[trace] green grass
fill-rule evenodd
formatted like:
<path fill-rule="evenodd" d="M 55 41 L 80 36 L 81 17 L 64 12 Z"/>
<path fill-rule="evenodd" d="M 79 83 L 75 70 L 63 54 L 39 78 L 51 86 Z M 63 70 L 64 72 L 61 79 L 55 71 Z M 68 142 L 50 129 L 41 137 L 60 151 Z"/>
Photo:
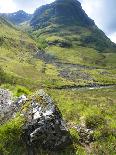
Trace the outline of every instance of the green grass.
<path fill-rule="evenodd" d="M 82 86 L 94 84 L 116 84 L 116 73 L 115 69 L 116 65 L 115 60 L 116 54 L 111 51 L 108 48 L 107 53 L 98 51 L 92 44 L 88 46 L 82 45 L 82 38 L 93 35 L 92 34 L 91 30 L 83 27 L 64 27 L 52 24 L 47 27 L 34 31 L 30 30 L 31 34 L 35 41 L 22 31 L 18 30 L 8 23 L 0 20 L 0 88 L 6 88 L 12 91 L 12 92 L 15 97 L 24 94 L 29 95 L 36 90 L 40 88 L 46 89 L 47 91 L 55 101 L 67 123 L 69 124 L 70 128 L 70 132 L 73 138 L 73 146 L 75 149 L 75 153 L 70 153 L 72 155 L 84 155 L 88 154 L 88 148 L 84 147 L 79 144 L 79 136 L 75 129 L 71 128 L 72 126 L 80 124 L 84 122 L 87 126 L 94 127 L 95 142 L 91 144 L 90 150 L 91 154 L 95 154 L 100 155 L 104 154 L 109 155 L 114 155 L 115 140 L 114 129 L 116 128 L 115 115 L 115 105 L 116 99 L 115 94 L 116 90 L 115 87 L 111 88 L 95 90 L 63 90 L 51 89 L 54 88 L 58 88 L 68 86 Z M 0 150 L 3 155 L 21 155 L 24 151 L 24 147 L 22 147 L 22 142 L 20 141 L 21 133 L 21 128 L 25 120 L 21 117 L 17 116 L 17 117 L 4 124 L 0 128 Z M 44 59 L 40 59 L 35 56 L 36 46 L 40 49 L 45 51 L 45 54 L 51 55 L 55 57 L 52 62 L 47 63 Z M 70 48 L 62 48 L 57 45 L 53 46 L 49 46 L 47 42 L 62 42 L 71 43 Z M 59 151 L 58 155 L 68 155 L 72 150 L 71 146 L 60 152 Z M 28 104 L 24 106 L 27 108 Z M 44 155 L 47 153 L 40 153 Z M 23 29 L 25 26 L 23 24 Z M 91 68 L 94 66 L 96 68 Z"/>
<path fill-rule="evenodd" d="M 87 154 L 87 150 L 81 146 L 79 145 L 78 140 L 79 137 L 77 132 L 73 129 L 71 127 L 82 123 L 86 123 L 88 127 L 93 129 L 93 125 L 94 126 L 94 130 L 95 142 L 91 144 L 91 154 L 106 154 L 110 155 L 111 154 L 115 154 L 115 149 L 114 151 L 115 143 L 115 134 L 116 124 L 115 115 L 115 111 L 116 105 L 115 107 L 116 98 L 115 94 L 116 90 L 116 88 L 112 88 L 113 89 L 88 90 L 77 91 L 65 90 L 50 90 L 48 91 L 49 93 L 53 98 L 56 102 L 65 120 L 66 120 L 70 127 L 71 134 L 73 138 L 74 145 L 76 149 L 77 154 L 81 154 L 85 155 Z"/>
<path fill-rule="evenodd" d="M 90 46 L 83 43 L 82 38 L 85 37 L 93 35 L 98 35 L 97 37 L 101 36 L 102 35 L 103 37 L 103 33 L 99 30 L 99 36 L 97 33 L 97 29 L 93 34 L 93 30 L 84 27 L 74 26 L 73 27 L 67 26 L 66 27 L 56 24 L 50 24 L 49 26 L 45 26 L 44 28 L 37 29 L 33 31 L 31 31 L 31 34 L 36 41 L 39 49 L 41 49 L 45 51 L 45 53 L 51 56 L 55 57 L 60 64 L 64 63 L 68 63 L 71 65 L 69 66 L 63 65 L 59 66 L 55 65 L 55 59 L 49 64 L 53 66 L 53 68 L 50 72 L 48 80 L 46 80 L 46 75 L 47 71 L 45 72 L 43 80 L 43 82 L 45 77 L 45 87 L 46 86 L 50 86 L 50 84 L 55 86 L 55 84 L 57 88 L 57 84 L 56 81 L 53 85 L 54 78 L 59 81 L 59 77 L 61 80 L 61 77 L 66 80 L 67 80 L 74 85 L 87 85 L 95 83 L 98 84 L 115 84 L 116 82 L 115 66 L 116 67 L 115 59 L 116 53 L 112 53 L 112 49 L 108 50 L 106 54 L 104 50 L 100 51 L 96 48 L 95 49 L 95 44 Z M 72 46 L 69 48 L 63 48 L 58 46 L 57 42 L 70 42 Z M 72 64 L 76 64 L 88 66 L 95 67 L 95 69 L 80 68 L 72 66 Z M 70 76 L 65 76 L 65 77 L 61 75 L 61 72 L 63 72 Z M 56 45 L 48 45 L 48 42 L 56 43 Z M 106 41 L 109 45 L 110 47 L 110 42 L 107 38 Z M 102 72 L 106 72 L 106 74 L 102 74 Z M 46 70 L 48 70 L 46 64 Z M 53 73 L 55 68 L 55 74 Z M 65 85 L 69 85 L 64 82 Z M 57 75 L 55 75 L 56 73 L 57 71 Z M 49 79 L 49 83 L 47 82 Z M 50 75 L 51 73 L 52 77 Z"/>
<path fill-rule="evenodd" d="M 81 46 L 81 37 L 91 35 L 91 30 L 86 28 L 77 26 L 73 27 L 73 28 L 69 26 L 64 29 L 64 27 L 52 24 L 50 26 L 34 31 L 30 30 L 31 32 L 31 36 L 36 40 L 34 41 L 28 36 L 23 32 L 20 31 L 15 28 L 3 24 L 1 30 L 2 32 L 1 36 L 6 36 L 5 40 L 2 40 L 3 44 L 0 48 L 0 65 L 4 71 L 7 75 L 11 75 L 11 77 L 18 80 L 10 80 L 8 83 L 15 85 L 15 84 L 27 86 L 31 89 L 42 87 L 59 87 L 67 85 L 71 86 L 76 85 L 87 85 L 95 83 L 102 84 L 112 84 L 116 83 L 115 68 L 115 53 L 101 53 L 93 48 Z M 35 43 L 38 48 L 45 51 L 46 53 L 55 57 L 59 63 L 70 63 L 70 66 L 66 65 L 62 65 L 58 66 L 54 63 L 55 59 L 51 62 L 46 64 L 46 62 L 35 57 L 34 58 L 35 52 Z M 53 46 L 48 46 L 48 42 L 69 42 L 73 45 L 69 48 L 62 48 L 57 45 Z M 79 68 L 71 65 L 75 64 L 98 67 L 95 69 Z M 107 72 L 108 68 L 110 73 L 104 75 L 101 74 L 100 68 L 103 72 Z M 69 75 L 69 77 L 63 76 L 61 73 L 63 72 Z"/>
<path fill-rule="evenodd" d="M 70 155 L 68 154 L 75 155 L 82 154 L 84 155 L 88 154 L 88 150 L 86 146 L 85 147 L 79 144 L 79 137 L 78 133 L 73 127 L 74 125 L 78 125 L 85 122 L 89 129 L 90 128 L 94 130 L 94 134 L 95 140 L 92 144 L 91 142 L 90 153 L 93 154 L 106 154 L 110 155 L 111 154 L 115 154 L 114 150 L 115 146 L 115 132 L 114 132 L 116 127 L 115 116 L 115 104 L 116 98 L 115 94 L 116 88 L 114 87 L 115 88 L 92 90 L 74 90 L 76 91 L 68 90 L 62 90 L 48 89 L 46 90 L 49 94 L 54 100 L 56 105 L 57 105 L 61 112 L 65 121 L 67 122 L 72 138 L 73 142 L 73 146 L 70 146 L 64 150 L 57 152 L 56 151 L 56 155 Z M 15 154 L 18 155 L 25 152 L 25 147 L 21 144 L 23 144 L 21 140 L 22 132 L 21 130 L 25 120 L 23 117 L 19 117 L 19 115 L 16 115 L 18 116 L 0 127 L 0 151 L 5 155 Z M 22 92 L 29 94 L 27 89 L 19 87 L 17 87 L 18 93 Z M 23 106 L 23 110 L 29 106 L 27 101 L 27 103 Z M 43 155 L 47 154 L 47 153 L 39 150 L 40 154 Z M 10 144 L 8 146 L 8 148 L 6 144 Z"/>
<path fill-rule="evenodd" d="M 23 153 L 24 149 L 24 147 L 22 143 L 23 143 L 21 138 L 22 130 L 22 126 L 24 125 L 25 119 L 19 116 L 17 116 L 17 117 L 11 120 L 5 124 L 0 126 L 0 154 L 3 155 L 19 155 Z"/>

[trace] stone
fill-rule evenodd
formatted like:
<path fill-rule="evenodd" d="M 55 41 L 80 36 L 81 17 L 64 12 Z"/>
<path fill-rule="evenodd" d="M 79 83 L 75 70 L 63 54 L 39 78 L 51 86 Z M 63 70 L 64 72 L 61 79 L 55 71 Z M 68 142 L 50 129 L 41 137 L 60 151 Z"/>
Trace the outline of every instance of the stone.
<path fill-rule="evenodd" d="M 33 96 L 33 98 L 31 102 L 31 106 L 30 111 L 32 115 L 32 117 L 31 121 L 27 121 L 27 123 L 24 128 L 24 133 L 25 133 L 24 137 L 26 137 L 27 141 L 27 145 L 34 146 L 39 145 L 37 146 L 41 146 L 43 149 L 52 150 L 58 150 L 63 148 L 70 144 L 71 144 L 71 137 L 65 123 L 62 118 L 62 116 L 59 110 L 55 104 L 54 103 L 50 96 L 46 94 L 43 90 L 40 90 L 36 95 L 36 97 Z"/>
<path fill-rule="evenodd" d="M 26 144 L 28 152 L 29 155 L 34 155 L 34 149 L 37 149 L 39 146 L 41 149 L 45 149 L 51 151 L 64 149 L 64 148 L 72 143 L 70 134 L 66 126 L 65 122 L 62 118 L 62 116 L 58 108 L 54 103 L 50 96 L 47 94 L 42 90 L 41 90 L 34 94 L 35 95 L 29 98 L 29 99 L 24 95 L 21 96 L 15 99 L 15 102 L 13 99 L 12 95 L 9 90 L 0 89 L 0 124 L 4 123 L 6 121 L 15 117 L 16 117 L 16 113 L 19 112 L 21 117 L 25 117 L 26 121 L 22 129 L 23 130 L 23 134 L 21 136 L 22 139 L 24 139 L 24 143 Z M 27 109 L 23 111 L 23 105 L 24 107 L 27 102 L 28 104 Z"/>
<path fill-rule="evenodd" d="M 0 124 L 4 123 L 3 122 L 8 120 L 12 115 L 12 108 L 13 110 L 12 103 L 13 103 L 12 99 L 12 95 L 10 91 L 2 89 L 0 89 Z"/>
<path fill-rule="evenodd" d="M 0 124 L 2 124 L 7 121 L 13 117 L 15 117 L 16 112 L 18 112 L 23 103 L 24 103 L 28 100 L 26 96 L 24 95 L 21 96 L 15 99 L 15 102 L 12 95 L 12 94 L 9 90 L 1 89 L 0 90 Z"/>
<path fill-rule="evenodd" d="M 79 142 L 82 144 L 84 144 L 88 145 L 92 142 L 94 141 L 93 130 L 89 129 L 87 129 L 85 125 L 77 125 L 79 126 L 75 126 L 75 130 L 76 129 L 78 133 L 80 138 L 79 137 Z"/>
<path fill-rule="evenodd" d="M 16 102 L 17 105 L 18 103 L 18 105 L 26 101 L 27 100 L 28 100 L 26 96 L 25 95 L 21 95 Z"/>

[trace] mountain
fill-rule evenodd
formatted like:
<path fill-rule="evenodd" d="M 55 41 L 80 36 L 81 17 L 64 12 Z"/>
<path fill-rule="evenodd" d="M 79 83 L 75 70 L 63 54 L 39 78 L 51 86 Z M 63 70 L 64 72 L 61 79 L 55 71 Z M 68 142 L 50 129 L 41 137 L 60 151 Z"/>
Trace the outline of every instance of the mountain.
<path fill-rule="evenodd" d="M 30 32 L 31 36 L 35 39 L 39 50 L 36 55 L 36 59 L 37 58 L 41 60 L 45 63 L 45 69 L 43 72 L 45 75 L 47 72 L 49 79 L 45 83 L 49 86 L 60 87 L 64 87 L 73 85 L 93 85 L 110 83 L 115 83 L 114 71 L 113 71 L 116 65 L 115 61 L 116 57 L 116 45 L 95 25 L 94 21 L 89 18 L 82 8 L 80 3 L 76 0 L 57 0 L 50 4 L 42 6 L 36 10 L 31 21 L 30 22 L 31 28 Z M 48 72 L 48 65 L 51 65 L 51 70 L 52 71 Z M 44 84 L 44 79 L 43 82 Z"/>
<path fill-rule="evenodd" d="M 23 11 L 24 10 L 19 10 L 19 11 L 12 13 L 1 13 L 0 16 L 4 17 L 9 21 L 14 24 L 18 25 L 24 22 L 30 21 L 29 20 L 32 18 L 32 14 L 29 14 Z"/>
<path fill-rule="evenodd" d="M 37 29 L 41 28 L 46 29 L 42 31 L 48 31 L 46 32 L 51 33 L 54 35 L 65 37 L 69 37 L 70 32 L 73 38 L 73 42 L 75 42 L 82 46 L 91 47 L 99 51 L 107 51 L 109 48 L 109 51 L 116 51 L 116 45 L 110 41 L 108 37 L 100 30 L 98 29 L 93 20 L 90 19 L 84 11 L 81 6 L 80 2 L 79 2 L 76 0 L 56 0 L 56 1 L 52 3 L 41 7 L 36 10 L 31 21 L 31 26 L 35 29 Z M 70 39 L 66 39 L 69 40 L 70 42 Z"/>
<path fill-rule="evenodd" d="M 41 7 L 35 11 L 34 16 L 31 22 L 31 25 L 35 27 L 43 26 L 46 25 L 50 25 L 50 23 L 54 24 L 58 23 L 56 24 L 69 25 L 74 25 L 90 27 L 95 25 L 93 20 L 92 20 L 88 17 L 84 11 L 83 9 L 82 11 L 81 3 L 76 0 L 57 0 L 51 4 L 46 5 Z"/>

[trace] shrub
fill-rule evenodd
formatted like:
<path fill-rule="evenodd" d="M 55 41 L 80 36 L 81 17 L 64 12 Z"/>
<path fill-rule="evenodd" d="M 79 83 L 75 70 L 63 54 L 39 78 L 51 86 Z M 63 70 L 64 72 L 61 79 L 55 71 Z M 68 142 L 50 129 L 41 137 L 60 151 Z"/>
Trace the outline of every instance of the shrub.
<path fill-rule="evenodd" d="M 93 116 L 89 116 L 87 117 L 85 123 L 86 121 L 86 124 L 87 128 L 91 129 L 95 129 L 102 125 L 105 125 L 106 123 L 106 122 L 105 118 L 101 115 L 91 115 Z"/>
<path fill-rule="evenodd" d="M 106 140 L 111 138 L 112 137 L 116 137 L 116 135 L 115 130 L 110 128 L 111 127 L 105 126 L 103 126 L 103 127 L 99 129 L 99 132 L 98 130 L 94 132 L 96 133 L 94 135 L 96 140 L 101 140 L 99 141 L 103 140 L 101 141 L 106 141 Z"/>
<path fill-rule="evenodd" d="M 2 37 L 0 37 L 0 45 L 1 47 L 4 42 L 4 38 Z"/>

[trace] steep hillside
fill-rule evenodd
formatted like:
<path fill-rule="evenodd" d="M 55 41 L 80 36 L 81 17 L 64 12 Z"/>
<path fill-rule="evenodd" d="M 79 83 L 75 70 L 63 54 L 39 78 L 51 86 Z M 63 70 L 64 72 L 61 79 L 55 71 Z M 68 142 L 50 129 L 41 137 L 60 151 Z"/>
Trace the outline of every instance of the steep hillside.
<path fill-rule="evenodd" d="M 61 0 L 57 0 L 51 4 L 46 5 L 41 7 L 35 11 L 34 16 L 31 22 L 31 25 L 35 27 L 47 26 L 53 24 L 61 24 L 66 26 L 73 25 L 83 26 L 90 27 L 95 25 L 93 21 L 89 18 L 88 17 L 84 11 L 82 10 L 80 2 L 79 2 L 76 0 Z"/>
<path fill-rule="evenodd" d="M 112 42 L 110 40 L 95 24 L 94 21 L 89 18 L 82 8 L 80 3 L 76 0 L 57 0 L 50 4 L 41 7 L 36 10 L 30 23 L 32 27 L 31 34 L 36 41 L 39 49 L 38 53 L 36 55 L 37 58 L 42 60 L 45 64 L 45 68 L 44 72 L 50 76 L 49 85 L 60 86 L 60 83 L 56 84 L 59 78 L 60 77 L 68 81 L 64 85 L 87 85 L 108 84 L 112 84 L 116 82 L 115 70 L 114 69 L 116 66 L 115 60 L 116 58 L 116 45 Z M 52 66 L 49 73 L 47 66 Z"/>
<path fill-rule="evenodd" d="M 28 78 L 28 73 L 27 73 L 24 71 L 29 69 L 27 68 L 33 68 L 30 63 L 32 55 L 36 50 L 35 42 L 26 34 L 24 32 L 20 31 L 4 19 L 2 18 L 0 18 L 0 84 L 7 83 L 15 84 L 16 83 L 22 83 L 22 79 Z M 30 70 L 30 74 L 32 73 Z M 24 81 L 23 85 L 25 83 Z"/>
<path fill-rule="evenodd" d="M 32 15 L 27 13 L 22 10 L 19 10 L 19 11 L 12 13 L 0 13 L 0 17 L 1 16 L 5 18 L 12 23 L 18 25 L 24 22 L 25 22 L 29 21 L 32 17 Z"/>
<path fill-rule="evenodd" d="M 67 38 L 67 40 L 72 41 L 81 46 L 91 47 L 95 49 L 103 52 L 103 51 L 116 49 L 116 45 L 110 41 L 102 31 L 98 29 L 93 20 L 90 19 L 84 11 L 81 6 L 80 2 L 79 2 L 76 0 L 56 0 L 56 1 L 50 4 L 43 6 L 36 10 L 31 21 L 31 26 L 34 27 L 35 30 L 43 28 L 44 34 L 46 31 L 46 33 L 63 37 L 64 39 Z M 70 35 L 70 39 L 69 37 Z"/>

